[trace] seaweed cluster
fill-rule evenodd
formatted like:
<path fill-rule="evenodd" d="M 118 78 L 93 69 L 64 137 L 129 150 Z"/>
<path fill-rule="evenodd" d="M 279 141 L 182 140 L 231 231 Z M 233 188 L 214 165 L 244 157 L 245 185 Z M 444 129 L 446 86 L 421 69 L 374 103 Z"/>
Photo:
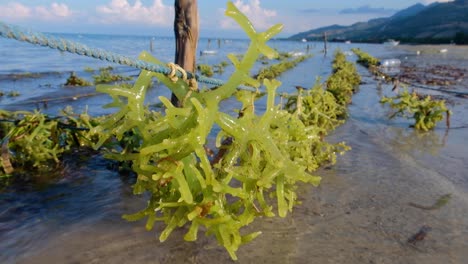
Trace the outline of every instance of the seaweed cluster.
<path fill-rule="evenodd" d="M 389 118 L 393 118 L 397 116 L 401 116 L 409 118 L 414 118 L 415 122 L 413 125 L 415 129 L 426 131 L 430 130 L 436 127 L 437 123 L 443 120 L 445 113 L 446 117 L 446 123 L 447 127 L 450 127 L 450 111 L 446 106 L 444 100 L 433 100 L 430 95 L 423 97 L 414 92 L 411 94 L 406 88 L 402 93 L 398 94 L 393 97 L 382 97 L 380 102 L 383 104 L 389 104 L 391 108 L 396 110 Z"/>

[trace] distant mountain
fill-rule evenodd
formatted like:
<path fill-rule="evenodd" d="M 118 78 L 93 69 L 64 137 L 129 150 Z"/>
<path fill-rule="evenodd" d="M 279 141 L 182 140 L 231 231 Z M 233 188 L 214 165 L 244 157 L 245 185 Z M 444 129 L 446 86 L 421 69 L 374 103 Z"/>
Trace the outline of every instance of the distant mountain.
<path fill-rule="evenodd" d="M 349 26 L 343 26 L 335 25 L 311 30 L 291 36 L 289 39 L 298 39 L 321 40 L 325 31 L 329 40 L 341 41 L 348 40 L 356 42 L 382 42 L 388 39 L 397 39 L 404 42 L 421 42 L 438 43 L 449 42 L 453 40 L 461 44 L 468 44 L 468 0 L 456 0 L 456 1 L 444 3 L 435 3 L 428 6 L 417 4 L 409 7 L 396 13 L 390 17 L 373 19 L 366 22 L 359 22 Z"/>
<path fill-rule="evenodd" d="M 405 9 L 398 12 L 391 17 L 391 18 L 395 19 L 396 18 L 402 18 L 411 16 L 415 15 L 427 7 L 420 3 L 419 3 Z"/>

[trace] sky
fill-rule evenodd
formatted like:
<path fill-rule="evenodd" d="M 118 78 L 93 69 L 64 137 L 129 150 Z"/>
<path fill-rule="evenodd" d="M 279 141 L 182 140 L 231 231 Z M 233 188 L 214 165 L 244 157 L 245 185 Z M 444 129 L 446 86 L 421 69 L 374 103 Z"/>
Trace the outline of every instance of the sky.
<path fill-rule="evenodd" d="M 43 32 L 70 33 L 113 34 L 126 35 L 173 36 L 174 0 L 37 0 L 0 0 L 0 21 Z M 421 3 L 426 5 L 437 1 L 431 0 L 322 0 L 232 0 L 234 4 L 249 17 L 257 30 L 264 30 L 273 25 L 279 23 L 283 24 L 284 28 L 278 37 L 287 37 L 294 34 L 316 28 L 335 24 L 348 25 L 361 21 L 366 21 L 373 18 L 390 16 L 396 12 L 417 3 Z M 200 21 L 200 37 L 245 37 L 242 31 L 224 13 L 227 1 L 223 0 L 198 0 L 198 5 Z M 448 0 L 439 0 L 440 3 Z"/>

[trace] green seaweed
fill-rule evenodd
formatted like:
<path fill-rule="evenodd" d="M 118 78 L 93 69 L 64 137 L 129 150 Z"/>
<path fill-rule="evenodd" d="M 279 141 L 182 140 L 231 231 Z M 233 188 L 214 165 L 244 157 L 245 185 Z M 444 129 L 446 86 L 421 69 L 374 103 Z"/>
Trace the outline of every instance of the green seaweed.
<path fill-rule="evenodd" d="M 99 75 L 93 75 L 94 83 L 97 84 L 110 83 L 115 82 L 132 80 L 133 78 L 129 76 L 125 76 L 117 74 L 112 73 L 113 68 L 109 66 L 110 67 L 104 67 L 99 69 Z"/>
<path fill-rule="evenodd" d="M 335 96 L 336 100 L 340 105 L 344 107 L 351 103 L 353 94 L 360 83 L 360 77 L 354 64 L 347 61 L 345 56 L 342 51 L 338 50 L 335 54 L 333 65 L 333 74 L 327 79 L 326 83 L 327 91 L 331 93 Z M 344 116 L 345 112 L 342 112 L 343 116 Z"/>
<path fill-rule="evenodd" d="M 96 71 L 92 68 L 90 67 L 86 67 L 85 66 L 84 71 L 89 73 L 93 73 Z"/>
<path fill-rule="evenodd" d="M 378 59 L 363 51 L 358 48 L 352 48 L 354 49 L 350 49 L 358 56 L 358 58 L 357 62 L 368 68 L 376 67 L 379 65 L 380 61 Z"/>
<path fill-rule="evenodd" d="M 59 163 L 61 155 L 73 147 L 91 146 L 90 140 L 92 137 L 87 130 L 92 126 L 90 118 L 86 113 L 81 114 L 78 118 L 74 117 L 72 113 L 59 118 L 52 118 L 38 111 L 34 112 L 21 111 L 17 112 L 0 111 L 0 117 L 4 121 L 0 123 L 0 133 L 2 145 L 2 154 L 0 166 L 4 173 L 11 174 L 18 168 L 25 168 L 39 170 L 47 170 L 50 164 Z"/>
<path fill-rule="evenodd" d="M 389 117 L 393 118 L 397 116 L 402 116 L 408 118 L 414 118 L 415 122 L 413 126 L 416 129 L 426 131 L 436 128 L 437 123 L 443 120 L 445 113 L 447 127 L 450 127 L 450 118 L 451 112 L 446 106 L 444 100 L 433 100 L 429 94 L 423 98 L 414 92 L 410 93 L 406 88 L 404 91 L 392 97 L 382 97 L 380 102 L 383 104 L 389 104 L 391 108 L 397 110 Z"/>
<path fill-rule="evenodd" d="M 92 84 L 84 79 L 77 76 L 75 72 L 71 72 L 70 76 L 69 77 L 66 81 L 65 86 L 91 86 Z"/>
<path fill-rule="evenodd" d="M 9 91 L 7 94 L 8 97 L 17 97 L 21 95 L 20 92 L 16 91 L 12 90 L 14 91 Z"/>
<path fill-rule="evenodd" d="M 261 81 L 265 79 L 271 79 L 275 78 L 279 76 L 284 72 L 292 68 L 293 68 L 299 63 L 311 57 L 311 55 L 303 55 L 296 58 L 292 60 L 287 60 L 292 56 L 287 56 L 283 55 L 282 58 L 283 58 L 279 63 L 260 69 L 258 73 L 254 76 L 257 80 Z"/>
<path fill-rule="evenodd" d="M 209 77 L 212 77 L 214 73 L 213 71 L 213 67 L 207 64 L 198 64 L 197 66 L 197 70 L 199 71 L 201 75 Z"/>
<path fill-rule="evenodd" d="M 267 110 L 260 116 L 253 111 L 257 94 L 247 91 L 238 91 L 237 87 L 244 82 L 258 86 L 259 82 L 251 78 L 249 72 L 261 52 L 270 58 L 276 57 L 276 52 L 265 44 L 283 27 L 277 25 L 262 33 L 257 33 L 248 20 L 232 3 L 228 3 L 226 14 L 236 20 L 251 39 L 251 44 L 241 60 L 232 55 L 228 56 L 236 69 L 225 84 L 213 90 L 193 92 L 183 80 L 172 82 L 165 75 L 142 71 L 132 89 L 98 85 L 98 91 L 110 94 L 115 100 L 110 106 L 119 108 L 117 112 L 92 129 L 93 133 L 100 136 L 96 148 L 114 136 L 119 140 L 129 132 L 139 135 L 140 145 L 135 145 L 132 153 L 112 151 L 107 157 L 129 161 L 138 178 L 134 188 L 134 194 L 151 193 L 146 209 L 132 215 L 125 215 L 124 218 L 133 221 L 147 217 L 146 228 L 151 229 L 155 222 L 165 222 L 165 228 L 160 235 L 160 240 L 165 241 L 176 227 L 189 226 L 185 239 L 189 241 L 195 240 L 201 227 L 209 234 L 214 235 L 220 244 L 224 246 L 232 258 L 236 259 L 236 252 L 239 246 L 258 236 L 259 232 L 243 234 L 242 228 L 260 216 L 274 216 L 273 207 L 281 217 L 285 217 L 296 203 L 297 196 L 295 192 L 299 181 L 317 186 L 321 178 L 311 174 L 322 162 L 334 160 L 336 148 L 324 142 L 320 136 L 310 135 L 318 132 L 312 127 L 307 127 L 296 114 L 281 109 L 280 105 L 274 104 L 279 81 L 266 79 L 263 82 L 267 90 Z M 143 104 L 147 88 L 154 76 L 166 85 L 180 100 L 185 99 L 182 108 L 174 107 L 168 98 L 159 97 L 165 108 L 165 112 L 157 115 L 151 114 Z M 242 104 L 242 113 L 237 119 L 219 110 L 219 103 L 234 95 Z M 225 150 L 216 162 L 208 156 L 205 147 L 210 134 L 215 126 L 222 128 L 216 138 L 218 150 Z M 160 62 L 144 51 L 139 59 L 154 63 Z M 276 196 L 276 204 L 270 204 L 269 196 Z M 224 145 L 228 138 L 233 144 Z M 315 155 L 320 150 L 322 155 Z"/>

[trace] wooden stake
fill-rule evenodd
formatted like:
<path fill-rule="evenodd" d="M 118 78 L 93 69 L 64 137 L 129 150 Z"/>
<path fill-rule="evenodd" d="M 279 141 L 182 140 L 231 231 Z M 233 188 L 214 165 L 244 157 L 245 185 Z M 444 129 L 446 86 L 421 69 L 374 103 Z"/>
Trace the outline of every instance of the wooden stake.
<path fill-rule="evenodd" d="M 199 22 L 197 0 L 175 0 L 175 12 L 174 29 L 176 42 L 175 59 L 175 63 L 181 66 L 185 70 L 189 72 L 195 72 L 197 46 L 199 35 Z M 176 106 L 180 106 L 181 102 L 173 93 L 172 95 L 171 102 Z"/>
<path fill-rule="evenodd" d="M 327 33 L 326 30 L 323 34 L 324 44 L 324 53 L 326 56 L 327 52 Z"/>

